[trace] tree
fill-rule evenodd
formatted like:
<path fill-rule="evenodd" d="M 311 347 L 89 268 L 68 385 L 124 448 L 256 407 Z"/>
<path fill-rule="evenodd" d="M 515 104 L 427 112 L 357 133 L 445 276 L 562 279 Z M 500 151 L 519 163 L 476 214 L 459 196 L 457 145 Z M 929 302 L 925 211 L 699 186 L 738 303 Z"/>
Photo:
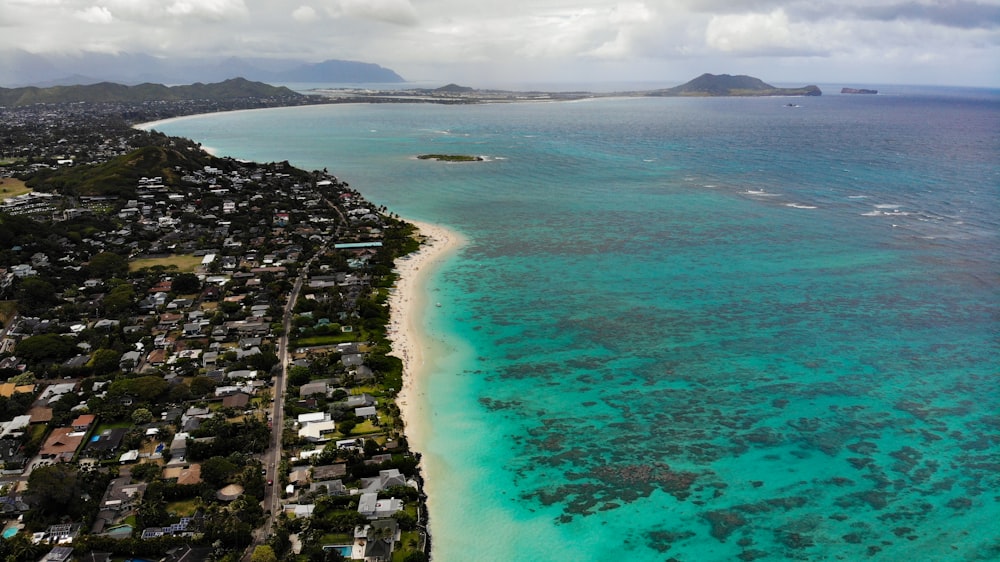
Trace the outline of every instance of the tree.
<path fill-rule="evenodd" d="M 216 456 L 205 460 L 201 464 L 201 477 L 206 482 L 217 488 L 221 488 L 231 479 L 238 469 L 237 465 L 234 464 L 224 457 Z"/>
<path fill-rule="evenodd" d="M 124 257 L 110 252 L 102 252 L 92 257 L 88 266 L 88 272 L 92 277 L 105 280 L 114 277 L 124 277 L 128 272 L 128 262 Z"/>
<path fill-rule="evenodd" d="M 149 403 L 155 403 L 159 401 L 158 399 L 165 396 L 169 390 L 170 383 L 157 376 L 148 375 L 135 378 L 123 378 L 113 381 L 109 387 L 109 394 L 114 396 L 125 395 L 136 397 L 139 401 Z"/>
<path fill-rule="evenodd" d="M 174 293 L 181 294 L 186 294 L 195 293 L 199 291 L 201 287 L 201 282 L 195 274 L 191 273 L 181 273 L 174 277 L 171 285 L 171 289 Z"/>
<path fill-rule="evenodd" d="M 277 562 L 277 557 L 272 547 L 267 545 L 256 546 L 251 556 L 251 562 Z"/>
<path fill-rule="evenodd" d="M 90 360 L 89 365 L 96 375 L 108 374 L 115 371 L 119 370 L 120 360 L 122 354 L 112 349 L 102 349 L 96 350 Z"/>
<path fill-rule="evenodd" d="M 133 424 L 138 425 L 144 425 L 153 422 L 153 415 L 149 409 L 145 408 L 138 408 L 132 412 L 132 416 L 131 416 Z"/>
<path fill-rule="evenodd" d="M 41 467 L 33 470 L 28 479 L 28 498 L 35 508 L 41 515 L 67 514 L 75 504 L 79 504 L 80 488 L 78 484 L 78 474 L 75 468 L 67 464 L 60 463 L 55 465 Z"/>
<path fill-rule="evenodd" d="M 213 391 L 217 387 L 216 383 L 212 378 L 204 376 L 193 377 L 190 387 L 191 394 L 196 397 L 201 397 Z"/>
<path fill-rule="evenodd" d="M 288 384 L 291 386 L 301 386 L 308 383 L 311 379 L 311 375 L 310 370 L 306 367 L 297 365 L 290 368 L 288 374 Z"/>
<path fill-rule="evenodd" d="M 357 424 L 357 421 L 353 418 L 349 418 L 342 421 L 337 424 L 337 429 L 345 436 L 349 436 Z"/>
<path fill-rule="evenodd" d="M 17 355 L 30 363 L 55 362 L 64 360 L 73 356 L 77 349 L 74 340 L 57 334 L 42 334 L 26 338 L 17 345 L 15 351 Z"/>
<path fill-rule="evenodd" d="M 56 290 L 53 284 L 37 277 L 30 277 L 22 280 L 18 288 L 17 297 L 21 304 L 30 309 L 38 307 L 46 307 L 56 302 L 55 294 Z"/>
<path fill-rule="evenodd" d="M 112 289 L 104 298 L 102 302 L 105 309 L 108 313 L 113 315 L 128 311 L 135 302 L 136 297 L 134 289 L 132 285 L 123 284 Z"/>
<path fill-rule="evenodd" d="M 19 532 L 13 536 L 0 541 L 0 559 L 13 561 L 20 560 L 32 560 L 39 559 L 50 547 L 44 544 L 36 544 L 30 538 L 29 533 L 23 532 Z"/>

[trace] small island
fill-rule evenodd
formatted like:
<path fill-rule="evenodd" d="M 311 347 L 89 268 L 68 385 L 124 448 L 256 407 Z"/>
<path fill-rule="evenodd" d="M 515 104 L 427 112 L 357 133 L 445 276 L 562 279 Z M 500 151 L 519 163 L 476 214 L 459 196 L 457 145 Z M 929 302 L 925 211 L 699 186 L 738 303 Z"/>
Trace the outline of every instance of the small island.
<path fill-rule="evenodd" d="M 416 157 L 422 160 L 433 160 L 451 162 L 477 162 L 486 160 L 482 156 L 462 155 L 436 154 L 423 154 Z"/>
<path fill-rule="evenodd" d="M 857 88 L 853 88 L 845 87 L 841 89 L 841 94 L 867 94 L 871 95 L 878 94 L 878 90 L 873 89 Z"/>

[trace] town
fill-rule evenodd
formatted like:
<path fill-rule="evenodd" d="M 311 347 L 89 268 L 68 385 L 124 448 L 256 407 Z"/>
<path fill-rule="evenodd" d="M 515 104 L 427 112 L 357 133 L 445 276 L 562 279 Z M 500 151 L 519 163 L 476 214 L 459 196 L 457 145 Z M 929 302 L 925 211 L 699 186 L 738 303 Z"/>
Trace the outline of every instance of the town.
<path fill-rule="evenodd" d="M 23 560 L 310 560 L 421 561 L 429 550 L 418 457 L 409 451 L 395 397 L 402 385 L 402 362 L 392 354 L 386 331 L 395 260 L 420 248 L 414 227 L 371 203 L 330 172 L 299 170 L 287 162 L 251 163 L 210 156 L 196 142 L 132 128 L 135 123 L 187 114 L 261 105 L 187 101 L 148 103 L 62 103 L 0 108 L 0 376 L 0 516 L 3 520 L 0 558 Z"/>

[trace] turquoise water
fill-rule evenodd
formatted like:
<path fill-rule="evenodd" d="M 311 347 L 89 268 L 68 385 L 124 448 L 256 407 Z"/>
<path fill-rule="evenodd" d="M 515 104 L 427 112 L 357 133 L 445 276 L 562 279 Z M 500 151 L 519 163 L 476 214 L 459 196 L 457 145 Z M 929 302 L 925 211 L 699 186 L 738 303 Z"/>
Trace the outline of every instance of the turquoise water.
<path fill-rule="evenodd" d="M 18 533 L 19 529 L 15 527 L 11 527 L 4 530 L 2 534 L 2 539 L 8 539 L 12 537 Z"/>
<path fill-rule="evenodd" d="M 443 224 L 466 234 L 471 243 L 434 278 L 426 329 L 449 345 L 423 389 L 432 435 L 422 449 L 437 461 L 431 517 L 435 561 L 485 560 L 856 560 L 988 560 L 1000 558 L 995 522 L 1000 519 L 1000 421 L 997 385 L 1000 325 L 1000 96 L 995 92 L 916 92 L 893 96 L 822 96 L 786 108 L 786 99 L 612 99 L 577 103 L 474 106 L 343 106 L 284 109 L 184 119 L 157 128 L 198 140 L 222 154 L 257 160 L 287 160 L 306 168 L 327 168 L 377 203 L 408 217 Z M 426 162 L 412 157 L 432 152 L 486 155 L 489 161 L 473 164 Z"/>

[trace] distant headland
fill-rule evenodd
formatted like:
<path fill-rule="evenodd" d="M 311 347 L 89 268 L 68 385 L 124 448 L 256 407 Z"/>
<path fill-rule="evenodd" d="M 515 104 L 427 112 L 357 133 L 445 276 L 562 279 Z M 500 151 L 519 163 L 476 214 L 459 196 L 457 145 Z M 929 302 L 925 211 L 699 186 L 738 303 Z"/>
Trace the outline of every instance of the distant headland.
<path fill-rule="evenodd" d="M 493 103 L 527 101 L 560 101 L 610 97 L 752 97 L 775 96 L 819 96 L 823 93 L 815 84 L 796 88 L 781 88 L 773 86 L 757 78 L 744 75 L 715 75 L 706 73 L 684 84 L 671 88 L 640 91 L 624 91 L 605 93 L 597 93 L 585 91 L 517 91 L 473 88 L 452 83 L 439 88 L 427 88 L 379 90 L 352 88 L 318 89 L 314 91 L 340 102 L 467 104 L 474 103 Z"/>

